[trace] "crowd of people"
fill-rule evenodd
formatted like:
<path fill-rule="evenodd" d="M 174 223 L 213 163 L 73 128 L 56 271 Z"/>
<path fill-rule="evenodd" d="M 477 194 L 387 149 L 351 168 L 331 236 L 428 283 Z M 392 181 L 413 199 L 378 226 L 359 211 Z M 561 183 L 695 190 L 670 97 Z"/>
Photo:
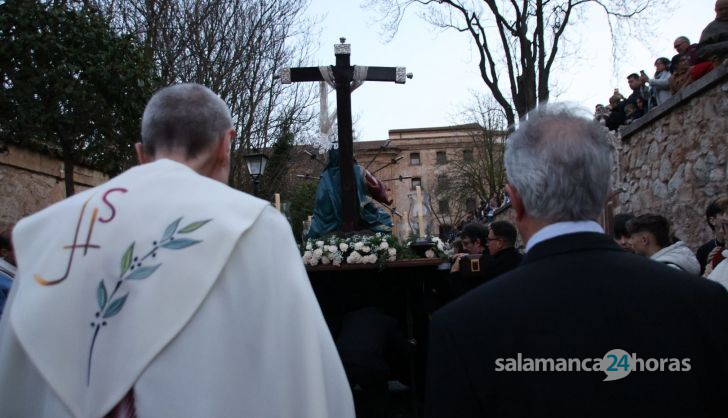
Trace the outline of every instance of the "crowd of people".
<path fill-rule="evenodd" d="M 677 53 L 670 59 L 661 56 L 654 61 L 654 74 L 648 75 L 644 70 L 627 75 L 627 79 L 631 92 L 626 98 L 620 93 L 619 89 L 615 89 L 607 104 L 596 104 L 594 117 L 611 130 L 617 130 L 620 126 L 628 125 L 664 103 L 683 88 L 702 77 L 724 62 L 728 55 L 728 0 L 718 0 L 715 6 L 716 18 L 703 31 L 698 43 L 692 43 L 687 36 L 679 36 L 674 40 L 673 46 Z"/>
<path fill-rule="evenodd" d="M 694 276 L 702 276 L 720 283 L 728 289 L 728 261 L 721 264 L 728 256 L 728 249 L 725 245 L 728 234 L 728 195 L 714 200 L 707 207 L 705 213 L 706 223 L 714 235 L 694 253 L 689 247 L 674 234 L 670 221 L 662 215 L 649 213 L 636 216 L 631 213 L 616 214 L 612 222 L 612 236 L 617 244 L 625 251 L 646 257 Z M 478 221 L 465 224 L 460 228 L 458 234 L 451 242 L 451 272 L 443 300 L 450 301 L 500 275 L 517 267 L 525 250 L 517 247 L 517 234 L 515 226 L 506 221 L 497 221 L 486 224 Z"/>
<path fill-rule="evenodd" d="M 696 276 L 702 276 L 720 283 L 728 289 L 728 262 L 722 263 L 728 254 L 726 250 L 725 242 L 728 235 L 728 195 L 712 201 L 707 207 L 705 213 L 706 223 L 714 235 L 694 253 L 672 232 L 669 220 L 664 216 L 657 214 L 642 214 L 638 216 L 628 213 L 616 215 L 614 220 L 613 235 L 620 246 L 627 251 L 641 255 Z"/>

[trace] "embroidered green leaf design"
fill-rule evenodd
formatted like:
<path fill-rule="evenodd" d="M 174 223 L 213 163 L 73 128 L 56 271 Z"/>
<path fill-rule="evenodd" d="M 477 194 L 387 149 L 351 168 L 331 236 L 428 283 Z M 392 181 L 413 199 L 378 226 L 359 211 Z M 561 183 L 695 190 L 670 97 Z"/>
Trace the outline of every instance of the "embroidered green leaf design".
<path fill-rule="evenodd" d="M 162 238 L 161 237 L 161 241 L 165 241 L 172 237 L 174 233 L 175 233 L 180 222 L 182 218 L 181 217 L 179 218 L 173 222 L 166 228 Z"/>
<path fill-rule="evenodd" d="M 106 309 L 103 315 L 103 318 L 109 318 L 114 316 L 118 314 L 123 307 L 128 296 L 128 292 L 127 294 L 123 296 L 112 301 Z"/>
<path fill-rule="evenodd" d="M 177 232 L 182 233 L 189 233 L 194 231 L 205 225 L 207 223 L 213 219 L 207 219 L 207 220 L 195 222 L 188 225 Z"/>
<path fill-rule="evenodd" d="M 161 247 L 169 249 L 182 249 L 202 242 L 201 240 L 183 239 L 176 239 L 172 241 L 167 242 L 161 245 Z"/>
<path fill-rule="evenodd" d="M 131 267 L 133 257 L 134 241 L 125 252 L 122 258 L 121 265 L 121 272 L 120 277 L 124 275 L 128 270 Z"/>
<path fill-rule="evenodd" d="M 99 308 L 99 309 L 103 310 L 106 304 L 108 296 L 106 288 L 103 279 L 102 279 L 99 284 L 97 288 L 97 301 Z"/>
<path fill-rule="evenodd" d="M 138 268 L 126 277 L 126 280 L 140 280 L 145 279 L 155 272 L 156 270 L 161 264 L 153 266 L 147 266 Z"/>

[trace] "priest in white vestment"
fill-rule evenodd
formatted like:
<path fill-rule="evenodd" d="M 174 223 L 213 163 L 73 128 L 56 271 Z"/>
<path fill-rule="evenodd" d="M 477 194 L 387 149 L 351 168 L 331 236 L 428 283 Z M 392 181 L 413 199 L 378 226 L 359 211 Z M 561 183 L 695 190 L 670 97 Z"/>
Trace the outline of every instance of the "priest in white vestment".
<path fill-rule="evenodd" d="M 313 293 L 287 221 L 269 203 L 227 187 L 231 138 L 235 135 L 227 105 L 209 89 L 192 83 L 164 88 L 149 101 L 142 120 L 142 143 L 136 146 L 142 164 L 97 187 L 71 197 L 19 222 L 13 234 L 18 271 L 0 326 L 0 417 L 48 418 L 121 416 L 218 418 L 229 417 L 277 417 L 346 418 L 354 416 L 352 396 L 339 356 Z"/>

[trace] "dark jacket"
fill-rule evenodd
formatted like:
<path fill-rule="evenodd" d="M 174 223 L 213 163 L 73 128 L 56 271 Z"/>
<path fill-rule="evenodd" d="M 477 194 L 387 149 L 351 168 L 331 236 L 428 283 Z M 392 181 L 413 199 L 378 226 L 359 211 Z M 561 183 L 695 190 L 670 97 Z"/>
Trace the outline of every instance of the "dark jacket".
<path fill-rule="evenodd" d="M 701 270 L 700 271 L 700 276 L 705 272 L 706 266 L 708 262 L 708 256 L 711 250 L 712 251 L 714 247 L 715 249 L 716 243 L 715 239 L 711 239 L 699 247 L 696 253 L 696 257 L 699 262 Z"/>
<path fill-rule="evenodd" d="M 647 416 L 725 416 L 725 395 L 728 391 L 728 293 L 719 285 L 622 250 L 606 235 L 594 233 L 575 233 L 550 239 L 533 246 L 518 268 L 472 291 L 435 313 L 431 325 L 426 406 L 426 417 L 545 416 L 573 417 L 598 416 L 642 417 Z M 622 349 L 642 359 L 690 359 L 690 371 L 633 371 L 623 379 L 605 382 L 606 374 L 601 371 L 496 371 L 497 359 L 524 358 L 602 359 L 611 349 Z"/>
<path fill-rule="evenodd" d="M 509 248 L 501 251 L 492 256 L 485 254 L 480 257 L 481 270 L 477 273 L 463 273 L 461 267 L 461 272 L 451 273 L 449 279 L 452 298 L 456 298 L 498 276 L 515 268 L 520 264 L 522 257 L 520 253 L 514 248 Z"/>

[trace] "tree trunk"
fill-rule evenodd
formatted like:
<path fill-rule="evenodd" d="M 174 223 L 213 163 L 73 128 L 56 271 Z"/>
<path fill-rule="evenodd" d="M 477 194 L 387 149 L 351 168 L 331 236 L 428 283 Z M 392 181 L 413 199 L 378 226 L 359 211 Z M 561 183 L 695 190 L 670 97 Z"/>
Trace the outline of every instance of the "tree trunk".
<path fill-rule="evenodd" d="M 63 138 L 59 138 L 61 139 L 64 177 L 66 197 L 69 197 L 75 194 L 74 171 L 74 167 L 75 165 L 73 159 L 72 149 L 71 145 L 66 142 Z M 58 136 L 62 135 L 59 131 Z"/>

